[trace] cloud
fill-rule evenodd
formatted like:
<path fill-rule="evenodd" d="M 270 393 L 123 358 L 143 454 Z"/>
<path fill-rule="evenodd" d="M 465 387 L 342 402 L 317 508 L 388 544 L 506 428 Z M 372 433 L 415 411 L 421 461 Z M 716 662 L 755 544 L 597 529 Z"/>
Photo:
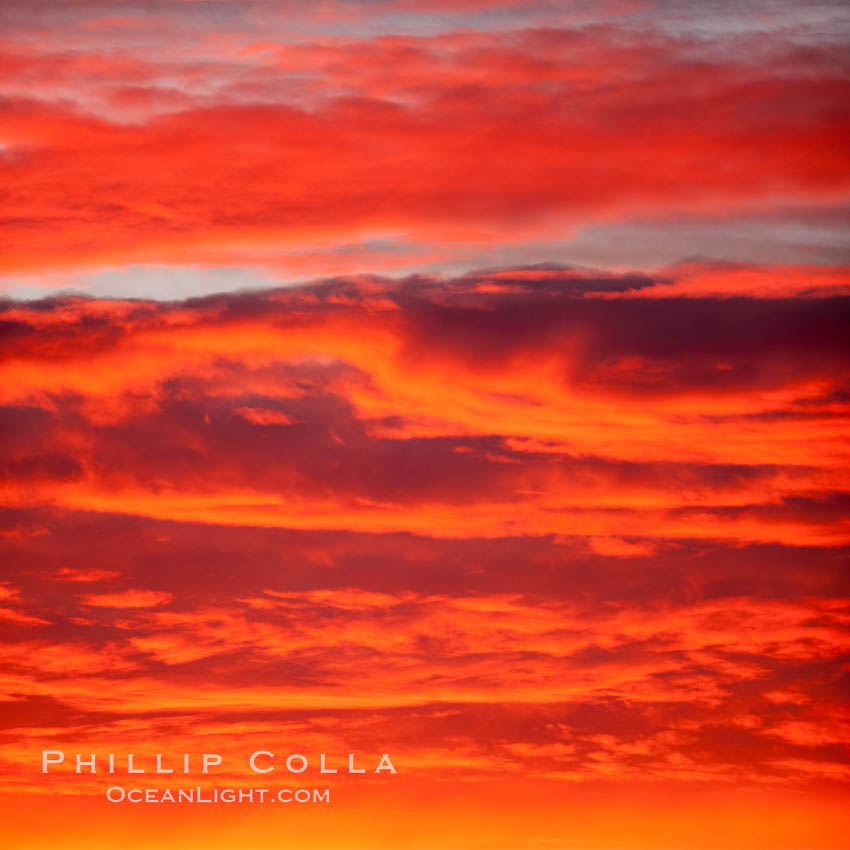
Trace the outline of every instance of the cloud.
<path fill-rule="evenodd" d="M 6 69 L 2 169 L 10 209 L 5 218 L 9 248 L 0 255 L 0 268 L 29 274 L 142 263 L 221 264 L 317 273 L 344 258 L 342 272 L 398 265 L 398 244 L 435 263 L 535 240 L 563 241 L 583 227 L 695 215 L 710 219 L 793 206 L 834 209 L 847 204 L 847 172 L 840 151 L 847 118 L 839 106 L 847 89 L 847 65 L 828 44 L 796 49 L 782 38 L 736 36 L 718 46 L 609 23 L 594 27 L 547 27 L 507 32 L 470 30 L 435 36 L 329 37 L 291 42 L 209 39 L 182 60 L 168 47 L 152 50 L 92 30 L 82 45 L 6 46 L 0 57 Z M 370 245 L 368 259 L 345 246 Z M 684 257 L 694 253 L 691 236 Z"/>
<path fill-rule="evenodd" d="M 25 626 L 38 626 L 49 625 L 49 621 L 43 619 L 35 616 L 30 615 L 18 610 L 4 607 L 0 609 L 0 620 L 9 621 L 13 623 Z"/>
<path fill-rule="evenodd" d="M 55 571 L 54 578 L 60 581 L 90 583 L 105 580 L 113 579 L 119 576 L 120 572 L 112 570 L 85 568 L 62 567 Z"/>
<path fill-rule="evenodd" d="M 100 594 L 91 594 L 80 597 L 83 604 L 87 606 L 128 609 L 147 608 L 156 607 L 168 603 L 173 599 L 173 595 L 167 592 L 137 589 L 131 589 L 124 592 Z"/>
<path fill-rule="evenodd" d="M 0 599 L 5 600 L 17 600 L 20 596 L 19 590 L 7 583 L 2 583 L 0 586 Z"/>
<path fill-rule="evenodd" d="M 599 553 L 615 539 L 636 538 L 631 551 L 651 551 L 649 540 L 726 539 L 831 546 L 848 539 L 841 513 L 848 480 L 830 459 L 841 450 L 847 306 L 844 298 L 643 297 L 642 292 L 671 286 L 652 277 L 547 268 L 518 268 L 446 278 L 336 279 L 300 287 L 211 297 L 178 303 L 119 302 L 74 298 L 6 305 L 5 405 L 0 411 L 10 433 L 2 472 L 10 499 L 213 523 L 429 534 L 443 537 L 590 534 Z"/>
<path fill-rule="evenodd" d="M 268 589 L 257 596 L 220 605 L 125 612 L 95 641 L 78 630 L 74 640 L 25 642 L 3 648 L 7 688 L 42 703 L 46 738 L 59 734 L 49 724 L 70 709 L 97 749 L 107 752 L 112 739 L 130 744 L 141 734 L 164 749 L 195 725 L 198 714 L 227 754 L 236 754 L 284 727 L 298 736 L 299 744 L 333 748 L 356 739 L 366 749 L 391 746 L 412 770 L 444 777 L 447 770 L 467 779 L 520 774 L 585 782 L 616 774 L 620 781 L 728 781 L 742 770 L 753 783 L 796 782 L 835 775 L 841 756 L 828 748 L 847 739 L 837 702 L 775 701 L 776 686 L 806 687 L 807 670 L 824 679 L 824 661 L 839 662 L 847 650 L 847 602 L 821 597 L 803 602 L 730 597 L 698 602 L 638 604 L 628 601 L 600 606 L 503 594 L 379 593 L 344 587 L 301 591 Z"/>
<path fill-rule="evenodd" d="M 418 848 L 460 840 L 468 850 L 547 846 L 838 848 L 846 838 L 837 803 L 846 797 L 847 542 L 848 269 L 840 232 L 848 217 L 847 66 L 838 4 L 751 3 L 746 16 L 728 4 L 367 0 L 363 2 L 40 2 L 0 5 L 0 167 L 5 291 L 38 300 L 0 300 L 0 556 L 15 572 L 0 584 L 0 785 L 10 801 L 3 820 L 15 846 L 90 844 L 88 806 L 114 778 L 63 771 L 34 777 L 41 746 L 96 754 L 221 752 L 226 763 L 218 776 L 174 775 L 175 784 L 250 785 L 243 758 L 254 749 L 394 755 L 399 776 L 326 780 L 343 803 L 321 825 L 304 811 L 286 825 L 293 845 Z M 205 824 L 186 813 L 159 813 L 177 844 L 264 846 L 279 827 L 260 805 L 248 820 L 216 806 Z M 151 838 L 119 806 L 94 813 L 104 843 L 131 848 Z M 42 817 L 47 792 L 61 836 Z"/>
<path fill-rule="evenodd" d="M 169 718 L 153 737 L 162 747 L 188 733 L 185 718 L 262 725 L 282 716 L 315 729 L 317 746 L 355 740 L 374 748 L 391 712 L 398 726 L 397 750 L 428 775 L 450 764 L 454 776 L 531 775 L 543 781 L 746 783 L 770 786 L 839 781 L 840 730 L 815 712 L 839 703 L 838 684 L 846 650 L 846 477 L 836 463 L 846 414 L 846 298 L 813 294 L 804 297 L 718 297 L 677 292 L 677 277 L 524 266 L 435 278 L 338 278 L 311 285 L 163 303 L 73 297 L 4 305 L 5 528 L 50 530 L 50 533 L 3 535 L 3 544 L 22 567 L 9 628 L 31 628 L 3 680 L 17 705 L 28 694 L 62 727 L 69 715 L 102 724 L 104 740 L 126 736 L 121 717 Z M 227 744 L 228 752 L 255 741 L 265 727 L 233 726 L 243 737 Z M 40 459 L 69 456 L 75 476 Z M 499 718 L 482 723 L 482 711 L 500 705 Z M 109 582 L 79 595 L 79 582 Z"/>

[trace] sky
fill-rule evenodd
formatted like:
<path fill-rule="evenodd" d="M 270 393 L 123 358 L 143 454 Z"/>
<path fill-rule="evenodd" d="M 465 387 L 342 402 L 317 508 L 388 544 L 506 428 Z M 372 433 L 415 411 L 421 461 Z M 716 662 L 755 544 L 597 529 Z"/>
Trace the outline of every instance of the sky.
<path fill-rule="evenodd" d="M 850 166 L 850 12 L 842 2 L 403 0 L 293 1 L 0 2 L 0 640 L 0 816 L 19 850 L 276 847 L 385 850 L 840 850 L 847 833 L 850 485 L 846 424 L 850 413 Z M 105 790 L 135 787 L 330 787 L 331 805 L 110 804 Z M 163 777 L 74 773 L 76 752 L 90 756 L 221 754 L 218 771 Z M 367 775 L 285 774 L 287 754 L 362 759 Z M 279 770 L 257 777 L 244 766 L 256 749 L 275 752 Z M 68 762 L 43 774 L 42 750 L 63 750 Z M 391 754 L 397 774 L 372 773 L 382 752 Z"/>

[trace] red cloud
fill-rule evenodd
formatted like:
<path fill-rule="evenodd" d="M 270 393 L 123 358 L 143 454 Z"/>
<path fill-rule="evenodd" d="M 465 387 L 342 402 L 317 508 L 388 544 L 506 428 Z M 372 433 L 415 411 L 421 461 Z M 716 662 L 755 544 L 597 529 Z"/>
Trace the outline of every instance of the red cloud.
<path fill-rule="evenodd" d="M 137 589 L 132 589 L 121 592 L 102 594 L 91 594 L 81 597 L 82 603 L 87 606 L 134 609 L 139 608 L 152 608 L 169 602 L 173 599 L 173 595 L 167 592 Z"/>
<path fill-rule="evenodd" d="M 54 577 L 60 581 L 90 583 L 105 580 L 112 579 L 120 576 L 120 572 L 112 570 L 85 568 L 62 567 L 54 573 Z"/>
<path fill-rule="evenodd" d="M 14 54 L 6 61 L 22 80 L 67 88 L 96 86 L 83 103 L 97 102 L 108 79 L 120 104 L 142 108 L 142 121 L 122 124 L 40 100 L 9 95 L 5 108 L 2 173 L 7 203 L 7 249 L 0 257 L 2 268 L 23 270 L 149 261 L 265 263 L 286 250 L 326 253 L 364 238 L 404 238 L 435 255 L 447 244 L 495 245 L 518 240 L 558 238 L 575 227 L 629 216 L 680 213 L 727 214 L 730 208 L 793 202 L 817 206 L 846 202 L 848 173 L 841 151 L 848 132 L 847 117 L 839 107 L 848 90 L 831 54 L 768 53 L 756 69 L 750 60 L 691 59 L 692 46 L 601 29 L 591 32 L 540 29 L 514 38 L 483 34 L 426 39 L 392 38 L 275 48 L 272 60 L 245 50 L 247 68 L 143 63 L 131 56 Z M 223 74 L 240 79 L 216 101 L 173 93 L 201 76 Z M 151 81 L 171 71 L 179 83 L 163 90 Z M 294 96 L 272 102 L 281 90 Z M 160 99 L 153 118 L 144 113 Z"/>
<path fill-rule="evenodd" d="M 715 4 L 532 4 L 494 0 L 297 3 L 146 2 L 147 17 L 99 0 L 0 4 L 0 63 L 1 268 L 13 285 L 126 285 L 138 262 L 171 269 L 188 263 L 219 281 L 222 265 L 258 280 L 320 274 L 312 284 L 171 302 L 63 297 L 0 304 L 0 546 L 14 578 L 0 583 L 0 702 L 3 822 L 13 846 L 91 845 L 135 847 L 151 838 L 128 809 L 87 805 L 114 777 L 73 772 L 36 774 L 41 747 L 95 755 L 221 752 L 218 776 L 174 776 L 175 785 L 252 785 L 243 758 L 256 748 L 309 753 L 392 752 L 400 771 L 391 784 L 326 779 L 343 804 L 321 823 L 303 811 L 286 820 L 287 841 L 296 846 L 498 848 L 541 846 L 839 848 L 846 844 L 846 676 L 848 609 L 848 267 L 837 234 L 847 207 L 848 65 L 831 33 L 832 7 L 755 3 L 744 21 Z M 166 809 L 151 815 L 180 844 L 265 846 L 281 829 L 275 808 L 211 808 L 209 821 Z M 664 269 L 626 272 L 622 244 L 650 232 L 671 242 Z M 560 267 L 542 254 L 574 237 L 601 244 L 606 271 Z M 769 230 L 766 265 L 733 253 Z M 687 230 L 694 222 L 730 233 L 728 251 Z M 424 270 L 471 268 L 473 255 L 495 268 L 440 277 Z M 394 280 L 348 271 L 418 270 Z"/>
<path fill-rule="evenodd" d="M 27 308 L 10 306 L 3 417 L 10 426 L 3 480 L 11 498 L 51 500 L 64 506 L 215 523 L 427 533 L 452 537 L 524 534 L 591 535 L 604 555 L 614 539 L 655 537 L 662 540 L 714 538 L 831 546 L 846 541 L 846 474 L 831 461 L 842 444 L 846 376 L 844 300 L 832 298 L 782 299 L 646 298 L 642 292 L 669 286 L 652 278 L 520 270 L 450 280 L 342 281 L 172 305 L 68 300 Z M 653 550 L 644 539 L 625 547 L 635 555 Z"/>

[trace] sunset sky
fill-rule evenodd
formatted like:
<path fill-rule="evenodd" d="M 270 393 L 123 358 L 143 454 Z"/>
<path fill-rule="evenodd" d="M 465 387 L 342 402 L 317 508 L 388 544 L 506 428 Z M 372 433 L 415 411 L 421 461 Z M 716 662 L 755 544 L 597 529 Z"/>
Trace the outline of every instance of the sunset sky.
<path fill-rule="evenodd" d="M 576 0 L 289 0 L 0 0 L 0 560 L 0 822 L 16 850 L 271 850 L 841 850 L 847 846 L 849 773 L 850 544 L 850 9 L 843 0 Z M 112 805 L 103 793 L 112 784 L 128 787 L 331 787 L 331 805 Z M 72 764 L 41 774 L 42 749 L 89 754 L 222 754 L 223 766 L 210 776 L 75 775 Z M 363 758 L 366 776 L 252 775 L 244 765 L 253 750 Z M 398 774 L 371 774 L 381 753 L 391 753 Z"/>

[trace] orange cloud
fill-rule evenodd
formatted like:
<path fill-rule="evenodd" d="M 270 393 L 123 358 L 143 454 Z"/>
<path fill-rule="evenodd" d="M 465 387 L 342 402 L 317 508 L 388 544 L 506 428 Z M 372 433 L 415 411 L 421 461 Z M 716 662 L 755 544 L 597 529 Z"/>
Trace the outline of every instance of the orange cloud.
<path fill-rule="evenodd" d="M 278 846 L 283 822 L 292 846 L 496 850 L 539 847 L 836 850 L 846 845 L 848 594 L 848 262 L 842 238 L 848 198 L 848 65 L 838 46 L 839 14 L 828 4 L 754 3 L 745 17 L 716 4 L 584 3 L 448 0 L 297 3 L 151 0 L 140 10 L 98 0 L 52 3 L 0 4 L 0 208 L 4 286 L 22 300 L 0 301 L 0 559 L 13 567 L 0 584 L 0 816 L 13 847 L 140 847 L 162 838 L 185 847 Z M 73 754 L 134 754 L 149 767 L 157 754 L 221 753 L 220 773 L 169 777 L 168 786 L 308 786 L 315 777 L 247 774 L 246 755 L 259 747 L 279 753 L 393 755 L 397 776 L 328 775 L 334 810 L 209 806 L 207 812 L 103 804 L 114 774 L 74 772 Z M 44 748 L 70 755 L 57 771 L 39 773 Z"/>
<path fill-rule="evenodd" d="M 489 537 L 517 534 L 590 535 L 596 552 L 611 554 L 612 541 L 633 538 L 631 554 L 650 553 L 649 536 L 668 541 L 699 538 L 830 546 L 846 542 L 846 472 L 834 459 L 843 456 L 843 421 L 846 415 L 843 304 L 829 297 L 798 299 L 642 298 L 633 289 L 668 288 L 651 277 L 549 271 L 543 277 L 521 270 L 449 280 L 342 280 L 283 290 L 218 297 L 186 305 L 68 300 L 37 309 L 9 307 L 18 332 L 4 368 L 7 417 L 14 430 L 3 486 L 10 500 L 211 523 Z"/>
<path fill-rule="evenodd" d="M 124 592 L 100 594 L 89 594 L 81 597 L 83 604 L 89 606 L 126 609 L 147 608 L 157 607 L 173 600 L 173 595 L 166 592 L 137 589 L 131 589 Z"/>
<path fill-rule="evenodd" d="M 768 57 L 756 69 L 747 59 L 705 56 L 697 63 L 678 41 L 603 28 L 594 31 L 543 29 L 513 35 L 476 33 L 428 38 L 341 39 L 296 45 L 242 45 L 223 61 L 185 63 L 97 51 L 50 54 L 18 50 L 5 58 L 10 73 L 2 145 L 28 154 L 3 159 L 3 181 L 10 204 L 8 248 L 0 258 L 4 269 L 32 271 L 145 262 L 275 264 L 275 256 L 315 254 L 326 269 L 335 252 L 365 240 L 372 267 L 392 263 L 398 240 L 415 246 L 414 254 L 438 256 L 452 246 L 487 247 L 563 236 L 581 226 L 676 212 L 714 215 L 782 202 L 833 208 L 847 202 L 847 163 L 840 153 L 848 124 L 838 105 L 847 91 L 846 80 L 835 76 L 829 52 L 810 54 L 804 69 L 794 51 Z M 120 123 L 91 113 L 130 109 L 135 121 Z M 86 113 L 65 106 L 68 91 L 78 93 Z M 219 97 L 210 100 L 198 79 L 214 79 Z"/>
<path fill-rule="evenodd" d="M 120 576 L 120 572 L 112 570 L 94 569 L 63 567 L 54 572 L 54 577 L 61 581 L 91 583 L 114 578 Z"/>

